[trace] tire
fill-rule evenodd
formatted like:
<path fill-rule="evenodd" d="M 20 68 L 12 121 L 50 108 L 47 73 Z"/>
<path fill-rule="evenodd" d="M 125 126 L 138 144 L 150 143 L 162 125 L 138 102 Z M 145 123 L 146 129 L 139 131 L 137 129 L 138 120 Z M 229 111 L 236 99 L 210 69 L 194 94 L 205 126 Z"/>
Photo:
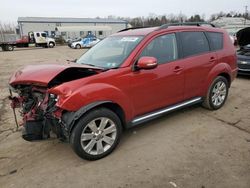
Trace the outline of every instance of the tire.
<path fill-rule="evenodd" d="M 70 143 L 73 149 L 78 156 L 84 159 L 89 160 L 97 160 L 102 158 L 106 156 L 112 152 L 118 144 L 121 136 L 122 128 L 121 121 L 117 115 L 112 111 L 106 108 L 99 108 L 92 110 L 82 117 L 79 120 L 76 124 L 70 136 Z"/>
<path fill-rule="evenodd" d="M 14 46 L 10 45 L 7 45 L 6 47 L 7 51 L 13 51 L 14 50 Z"/>
<path fill-rule="evenodd" d="M 216 110 L 222 107 L 224 104 L 227 98 L 229 89 L 229 84 L 228 80 L 224 77 L 223 76 L 220 76 L 216 77 L 210 86 L 207 92 L 207 94 L 202 104 L 203 106 L 204 107 L 211 110 Z"/>
<path fill-rule="evenodd" d="M 55 44 L 56 43 L 50 42 L 49 43 L 48 47 L 50 48 L 54 48 Z"/>
<path fill-rule="evenodd" d="M 76 47 L 76 49 L 81 49 L 81 45 L 79 44 L 77 44 Z"/>

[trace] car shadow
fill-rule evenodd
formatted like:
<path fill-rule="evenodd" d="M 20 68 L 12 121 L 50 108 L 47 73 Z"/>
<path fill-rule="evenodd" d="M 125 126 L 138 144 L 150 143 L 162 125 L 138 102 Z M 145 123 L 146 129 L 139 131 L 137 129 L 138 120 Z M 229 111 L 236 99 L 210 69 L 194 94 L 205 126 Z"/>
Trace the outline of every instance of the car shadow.
<path fill-rule="evenodd" d="M 154 126 L 154 129 L 161 129 L 162 127 L 162 125 L 159 124 L 162 122 L 168 122 L 168 123 L 173 119 L 178 116 L 182 116 L 185 113 L 194 111 L 201 108 L 201 104 L 197 104 L 177 110 L 169 113 L 164 114 L 154 119 L 148 121 L 144 123 L 139 124 L 135 126 L 124 130 L 121 141 L 120 145 L 121 145 L 128 140 L 131 134 L 131 133 L 135 133 L 141 131 L 148 132 L 145 130 L 150 129 Z M 164 124 L 163 126 L 167 126 L 169 125 Z M 158 125 L 160 126 L 155 126 Z"/>
<path fill-rule="evenodd" d="M 250 80 L 250 75 L 237 75 L 237 78 L 243 79 L 247 79 Z"/>

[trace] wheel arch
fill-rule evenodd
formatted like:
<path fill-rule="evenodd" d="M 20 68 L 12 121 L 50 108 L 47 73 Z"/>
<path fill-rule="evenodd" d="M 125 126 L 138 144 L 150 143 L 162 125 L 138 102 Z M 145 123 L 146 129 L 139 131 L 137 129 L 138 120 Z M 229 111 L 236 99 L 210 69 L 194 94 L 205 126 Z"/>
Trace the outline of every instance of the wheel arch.
<path fill-rule="evenodd" d="M 221 76 L 226 78 L 228 82 L 230 88 L 231 84 L 231 80 L 232 82 L 230 74 L 226 72 L 223 72 L 219 74 L 216 76 Z"/>
<path fill-rule="evenodd" d="M 203 95 L 204 97 L 207 93 L 207 91 L 209 88 L 214 79 L 219 76 L 222 76 L 226 78 L 229 84 L 229 88 L 230 86 L 232 81 L 232 77 L 231 72 L 232 71 L 230 67 L 227 63 L 222 63 L 218 64 L 210 70 L 210 71 L 205 82 L 203 90 Z"/>
<path fill-rule="evenodd" d="M 95 110 L 93 109 L 104 107 L 112 111 L 120 118 L 122 125 L 123 129 L 125 128 L 126 124 L 126 120 L 125 113 L 121 106 L 118 104 L 112 101 L 97 101 L 84 106 L 77 111 L 75 112 L 65 112 L 62 116 L 63 123 L 65 127 L 68 134 L 70 134 L 81 117 L 82 117 L 92 110 Z"/>

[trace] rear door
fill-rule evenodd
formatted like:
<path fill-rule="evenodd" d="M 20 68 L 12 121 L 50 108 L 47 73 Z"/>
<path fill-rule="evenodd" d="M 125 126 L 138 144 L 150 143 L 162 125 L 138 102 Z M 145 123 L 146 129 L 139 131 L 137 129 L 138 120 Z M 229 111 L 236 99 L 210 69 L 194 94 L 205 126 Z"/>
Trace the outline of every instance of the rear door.
<path fill-rule="evenodd" d="M 202 95 L 202 88 L 205 83 L 207 76 L 217 61 L 217 56 L 215 52 L 210 50 L 211 48 L 207 36 L 204 32 L 200 31 L 190 31 L 186 32 L 182 32 L 178 33 L 179 38 L 180 37 L 182 49 L 182 54 L 183 62 L 185 65 L 185 78 L 184 99 L 188 99 Z"/>

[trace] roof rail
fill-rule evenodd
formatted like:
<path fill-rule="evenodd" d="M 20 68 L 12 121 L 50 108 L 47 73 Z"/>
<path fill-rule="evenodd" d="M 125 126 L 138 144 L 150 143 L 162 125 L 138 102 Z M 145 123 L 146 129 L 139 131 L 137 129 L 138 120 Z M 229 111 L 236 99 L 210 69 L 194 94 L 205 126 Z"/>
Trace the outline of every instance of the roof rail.
<path fill-rule="evenodd" d="M 202 26 L 207 25 L 213 27 L 217 27 L 213 24 L 208 22 L 185 22 L 181 23 L 175 23 L 165 24 L 159 27 L 158 30 L 165 29 L 169 27 L 170 26 Z"/>
<path fill-rule="evenodd" d="M 154 26 L 147 26 L 145 27 L 141 26 L 139 27 L 132 27 L 120 30 L 119 32 L 118 30 L 118 34 L 120 32 L 131 30 L 140 29 L 152 27 Z"/>

